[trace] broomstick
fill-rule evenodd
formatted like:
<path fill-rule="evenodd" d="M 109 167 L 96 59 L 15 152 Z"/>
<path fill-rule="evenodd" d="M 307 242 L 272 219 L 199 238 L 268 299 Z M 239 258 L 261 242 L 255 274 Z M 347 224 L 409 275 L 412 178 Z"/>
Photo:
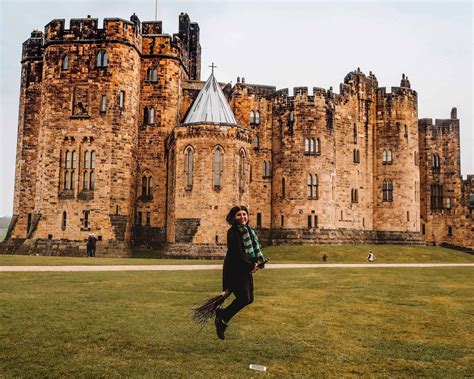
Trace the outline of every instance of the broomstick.
<path fill-rule="evenodd" d="M 226 298 L 230 296 L 231 292 L 230 290 L 226 290 L 216 296 L 212 297 L 208 299 L 201 305 L 192 309 L 194 313 L 193 314 L 192 318 L 196 323 L 202 327 L 204 327 L 208 320 L 216 316 L 217 310 L 221 308 Z M 263 269 L 265 265 L 270 259 L 265 259 L 264 261 L 257 264 L 258 269 Z"/>

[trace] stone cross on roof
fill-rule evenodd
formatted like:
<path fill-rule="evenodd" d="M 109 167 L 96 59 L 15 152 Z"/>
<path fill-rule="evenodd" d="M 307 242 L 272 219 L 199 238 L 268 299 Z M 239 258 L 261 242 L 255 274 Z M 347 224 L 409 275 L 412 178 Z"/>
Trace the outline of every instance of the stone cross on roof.
<path fill-rule="evenodd" d="M 214 73 L 214 68 L 217 68 L 217 65 L 216 67 L 212 61 L 212 64 L 209 66 L 207 67 L 211 67 L 212 73 L 213 75 Z"/>

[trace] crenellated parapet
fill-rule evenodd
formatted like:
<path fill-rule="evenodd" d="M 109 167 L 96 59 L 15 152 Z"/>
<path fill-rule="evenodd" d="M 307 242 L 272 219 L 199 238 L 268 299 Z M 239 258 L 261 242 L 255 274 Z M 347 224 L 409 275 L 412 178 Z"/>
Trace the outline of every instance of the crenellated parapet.
<path fill-rule="evenodd" d="M 34 30 L 31 34 L 30 38 L 26 40 L 23 44 L 22 51 L 22 63 L 28 60 L 41 60 L 43 57 L 43 32 L 36 30 Z"/>

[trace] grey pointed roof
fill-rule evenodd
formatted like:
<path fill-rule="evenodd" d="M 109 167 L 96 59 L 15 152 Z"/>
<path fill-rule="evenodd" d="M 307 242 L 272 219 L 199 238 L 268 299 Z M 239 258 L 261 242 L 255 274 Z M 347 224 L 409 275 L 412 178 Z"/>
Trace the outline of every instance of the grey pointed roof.
<path fill-rule="evenodd" d="M 204 86 L 199 93 L 188 113 L 183 123 L 183 124 L 200 123 L 209 123 L 236 124 L 237 122 L 223 92 L 220 87 L 212 72 L 209 78 Z"/>

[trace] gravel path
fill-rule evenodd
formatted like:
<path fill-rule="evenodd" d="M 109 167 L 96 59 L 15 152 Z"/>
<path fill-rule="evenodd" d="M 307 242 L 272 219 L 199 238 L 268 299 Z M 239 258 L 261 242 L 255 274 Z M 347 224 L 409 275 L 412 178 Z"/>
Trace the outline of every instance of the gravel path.
<path fill-rule="evenodd" d="M 218 270 L 222 269 L 222 264 L 208 264 L 204 265 L 118 265 L 84 266 L 0 266 L 0 272 L 68 272 L 91 271 L 177 271 L 200 270 Z M 266 269 L 303 268 L 405 268 L 418 267 L 422 268 L 443 267 L 474 267 L 474 263 L 399 263 L 389 264 L 374 263 L 370 264 L 267 264 Z"/>

